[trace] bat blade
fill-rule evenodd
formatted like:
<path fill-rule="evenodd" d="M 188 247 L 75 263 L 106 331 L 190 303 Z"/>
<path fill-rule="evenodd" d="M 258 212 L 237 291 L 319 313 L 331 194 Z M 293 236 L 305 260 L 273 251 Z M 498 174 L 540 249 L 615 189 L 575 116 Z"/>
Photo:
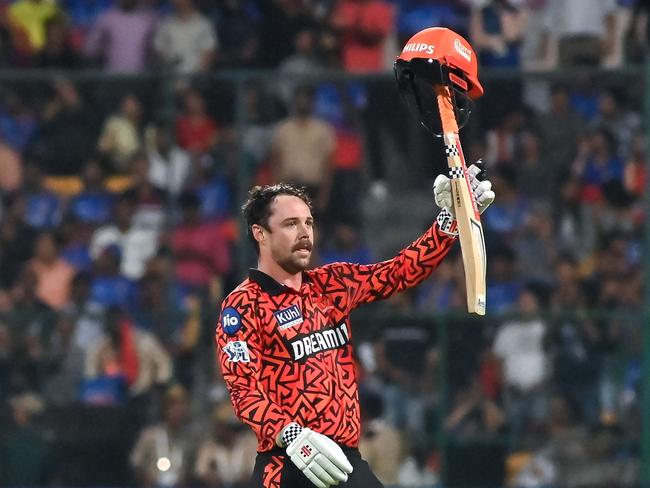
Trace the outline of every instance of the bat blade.
<path fill-rule="evenodd" d="M 484 315 L 486 311 L 486 268 L 487 262 L 484 235 L 479 212 L 473 193 L 470 186 L 469 178 L 458 134 L 458 129 L 450 93 L 448 87 L 438 86 L 437 91 L 438 105 L 441 117 L 446 155 L 450 174 L 453 204 L 457 222 L 466 282 L 468 312 Z"/>

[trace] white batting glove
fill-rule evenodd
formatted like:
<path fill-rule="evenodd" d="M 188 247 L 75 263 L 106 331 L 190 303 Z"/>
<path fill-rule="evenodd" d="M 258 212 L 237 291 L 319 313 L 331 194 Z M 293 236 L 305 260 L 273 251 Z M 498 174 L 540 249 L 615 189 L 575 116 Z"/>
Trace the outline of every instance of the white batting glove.
<path fill-rule="evenodd" d="M 489 180 L 480 181 L 477 177 L 482 169 L 476 164 L 472 164 L 468 169 L 469 182 L 478 206 L 479 212 L 482 214 L 485 210 L 495 199 L 495 194 L 492 190 L 492 186 Z M 433 188 L 435 203 L 441 208 L 446 210 L 455 218 L 450 180 L 448 176 L 441 174 L 436 177 Z M 480 160 L 476 163 L 480 164 Z"/>
<path fill-rule="evenodd" d="M 348 474 L 352 473 L 353 468 L 339 445 L 326 436 L 292 422 L 282 431 L 280 444 L 287 446 L 286 451 L 292 461 L 317 488 L 328 488 L 333 485 L 337 485 L 341 482 L 347 482 Z"/>

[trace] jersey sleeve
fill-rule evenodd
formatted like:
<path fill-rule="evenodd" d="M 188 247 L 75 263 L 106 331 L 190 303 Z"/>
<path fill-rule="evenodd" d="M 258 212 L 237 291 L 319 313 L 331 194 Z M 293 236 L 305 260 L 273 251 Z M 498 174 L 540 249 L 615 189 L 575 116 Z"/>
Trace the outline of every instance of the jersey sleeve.
<path fill-rule="evenodd" d="M 349 263 L 334 263 L 315 270 L 314 278 L 319 281 L 325 292 L 335 292 L 338 307 L 349 312 L 360 305 L 387 298 L 396 293 L 415 286 L 428 278 L 448 253 L 457 239 L 442 232 L 435 222 L 423 235 L 401 251 L 398 255 L 389 260 L 374 264 L 364 265 Z"/>
<path fill-rule="evenodd" d="M 255 297 L 249 296 L 245 290 L 236 290 L 224 300 L 216 331 L 216 340 L 217 354 L 222 374 L 231 397 L 235 413 L 245 423 L 252 427 L 259 440 L 272 440 L 273 443 L 284 426 L 294 420 L 269 398 L 260 381 L 262 346 L 254 304 Z"/>

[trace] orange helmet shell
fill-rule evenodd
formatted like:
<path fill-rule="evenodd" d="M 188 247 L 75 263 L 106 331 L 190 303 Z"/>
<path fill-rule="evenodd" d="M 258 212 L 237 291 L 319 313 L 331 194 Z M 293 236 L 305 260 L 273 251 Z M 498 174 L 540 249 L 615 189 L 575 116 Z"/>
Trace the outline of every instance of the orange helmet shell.
<path fill-rule="evenodd" d="M 419 32 L 409 38 L 397 60 L 410 61 L 414 59 L 432 59 L 443 65 L 458 69 L 464 73 L 469 84 L 467 92 L 470 98 L 475 99 L 483 95 L 484 90 L 478 79 L 478 64 L 476 54 L 470 44 L 461 36 L 448 28 L 432 27 Z"/>

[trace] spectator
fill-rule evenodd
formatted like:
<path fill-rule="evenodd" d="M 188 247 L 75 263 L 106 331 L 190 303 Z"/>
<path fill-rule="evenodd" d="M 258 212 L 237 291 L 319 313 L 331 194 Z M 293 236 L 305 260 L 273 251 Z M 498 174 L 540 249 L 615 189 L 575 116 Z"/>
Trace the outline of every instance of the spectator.
<path fill-rule="evenodd" d="M 579 261 L 585 260 L 592 252 L 596 244 L 597 232 L 592 210 L 581 198 L 582 185 L 580 180 L 574 177 L 567 180 L 562 184 L 560 196 L 555 216 L 558 252 L 572 257 Z"/>
<path fill-rule="evenodd" d="M 345 83 L 321 83 L 316 90 L 314 105 L 314 114 L 333 126 L 335 138 L 335 149 L 332 157 L 333 169 L 331 189 L 327 211 L 329 218 L 346 215 L 350 220 L 361 220 L 361 194 L 356 190 L 363 185 L 363 170 L 365 155 L 364 135 L 358 120 L 361 111 L 365 109 L 367 102 L 367 90 L 363 84 L 355 82 Z"/>
<path fill-rule="evenodd" d="M 556 238 L 549 209 L 541 204 L 532 209 L 526 221 L 518 232 L 513 245 L 517 258 L 517 272 L 521 279 L 545 287 L 550 287 L 553 282 L 553 265 L 557 256 Z"/>
<path fill-rule="evenodd" d="M 105 71 L 111 73 L 139 73 L 146 70 L 151 38 L 156 24 L 156 17 L 150 10 L 138 8 L 138 0 L 119 0 L 110 9 L 100 14 L 87 37 L 84 48 L 86 56 L 93 58 L 99 58 Z"/>
<path fill-rule="evenodd" d="M 448 259 L 441 263 L 437 270 L 436 280 L 427 280 L 419 287 L 415 305 L 416 310 L 422 313 L 444 313 L 459 310 L 464 306 L 464 299 L 461 295 L 463 289 L 463 277 L 458 275 L 462 273 L 459 260 L 452 261 Z"/>
<path fill-rule="evenodd" d="M 196 9 L 193 0 L 173 0 L 174 13 L 162 20 L 156 30 L 153 41 L 154 48 L 164 68 L 188 74 L 208 71 L 215 62 L 218 47 L 216 35 L 213 27 L 207 18 Z"/>
<path fill-rule="evenodd" d="M 298 89 L 295 94 L 294 104 L 294 113 L 278 125 L 273 135 L 271 159 L 272 180 L 277 181 L 282 181 L 304 185 L 314 200 L 317 209 L 324 210 L 327 206 L 329 199 L 332 174 L 332 159 L 335 148 L 335 142 L 333 128 L 327 123 L 313 116 L 313 90 L 305 87 Z"/>
<path fill-rule="evenodd" d="M 180 204 L 183 214 L 182 222 L 171 233 L 170 242 L 174 255 L 176 266 L 175 277 L 181 285 L 204 291 L 208 290 L 214 281 L 222 281 L 232 268 L 230 247 L 235 238 L 233 224 L 230 220 L 214 220 L 205 222 L 201 221 L 200 202 L 195 194 L 188 192 L 181 195 Z"/>
<path fill-rule="evenodd" d="M 646 177 L 645 148 L 646 141 L 645 136 L 641 131 L 636 131 L 633 136 L 630 153 L 625 163 L 624 176 L 624 186 L 626 191 L 637 199 L 641 198 L 644 193 L 646 186 Z"/>
<path fill-rule="evenodd" d="M 124 192 L 128 199 L 132 199 L 135 203 L 135 212 L 132 219 L 133 226 L 137 228 L 148 229 L 157 232 L 162 232 L 167 217 L 166 210 L 167 212 L 168 197 L 167 193 L 153 184 L 149 179 L 149 169 L 150 165 L 145 152 L 138 152 L 129 165 L 131 169 L 131 186 Z"/>
<path fill-rule="evenodd" d="M 193 440 L 187 428 L 187 420 L 189 404 L 188 392 L 183 388 L 175 384 L 167 390 L 164 400 L 163 421 L 141 431 L 131 453 L 130 461 L 139 484 L 146 486 L 155 486 L 168 487 L 183 486 L 188 480 L 191 474 L 192 462 L 192 448 Z"/>
<path fill-rule="evenodd" d="M 544 30 L 542 45 L 545 59 L 550 59 L 553 66 L 557 63 L 561 66 L 573 66 L 577 65 L 598 66 L 609 55 L 613 52 L 616 40 L 615 19 L 614 15 L 616 6 L 615 0 L 578 0 L 567 2 L 560 0 L 548 0 L 545 17 L 543 22 Z"/>
<path fill-rule="evenodd" d="M 36 162 L 28 160 L 25 165 L 24 170 L 24 193 L 26 201 L 25 220 L 33 229 L 42 230 L 53 229 L 60 224 L 63 208 L 63 203 L 59 196 L 45 187 L 44 177 L 41 166 Z"/>
<path fill-rule="evenodd" d="M 560 393 L 578 408 L 584 422 L 592 426 L 597 424 L 600 420 L 601 410 L 599 395 L 599 383 L 601 378 L 604 355 L 607 340 L 603 331 L 595 320 L 577 313 L 579 304 L 568 296 L 562 298 L 563 314 L 552 329 L 548 341 L 551 345 L 549 352 L 553 362 L 553 379 Z M 570 308 L 572 304 L 576 308 Z M 576 293 L 571 296 L 576 297 Z"/>
<path fill-rule="evenodd" d="M 59 310 L 66 304 L 69 297 L 71 280 L 74 274 L 74 269 L 65 261 L 59 256 L 57 243 L 54 235 L 50 232 L 43 232 L 36 238 L 34 257 L 30 260 L 29 265 L 35 273 L 38 282 L 37 293 L 38 298 L 55 310 Z"/>
<path fill-rule="evenodd" d="M 635 133 L 641 129 L 641 118 L 638 113 L 628 109 L 624 106 L 624 101 L 622 95 L 618 90 L 612 89 L 601 92 L 598 101 L 598 113 L 592 123 L 592 127 L 605 129 L 613 135 L 616 141 L 616 154 L 623 159 L 628 157 L 632 148 L 632 140 Z"/>
<path fill-rule="evenodd" d="M 309 14 L 305 5 L 299 2 L 272 1 L 270 2 L 258 2 L 256 6 L 264 19 L 273 19 L 273 22 L 261 22 L 259 26 L 260 36 L 260 46 L 264 46 L 264 55 L 259 55 L 259 63 L 261 67 L 270 68 L 276 68 L 280 62 L 289 56 L 292 51 L 296 34 L 299 30 L 312 23 L 313 19 Z"/>
<path fill-rule="evenodd" d="M 578 146 L 578 153 L 572 167 L 572 172 L 582 183 L 581 199 L 586 202 L 596 202 L 603 198 L 604 184 L 613 181 L 622 182 L 624 169 L 622 162 L 616 154 L 616 142 L 613 135 L 605 129 L 597 129 L 581 137 Z"/>
<path fill-rule="evenodd" d="M 515 156 L 517 163 L 517 181 L 516 186 L 519 191 L 530 199 L 531 204 L 548 202 L 549 194 L 553 197 L 554 201 L 557 197 L 557 190 L 554 195 L 553 189 L 559 179 L 556 174 L 554 166 L 557 162 L 550 162 L 542 152 L 540 137 L 536 130 L 530 129 L 523 131 L 520 136 L 520 149 Z"/>
<path fill-rule="evenodd" d="M 138 353 L 134 343 L 133 330 L 129 321 L 125 319 L 121 310 L 117 307 L 111 307 L 107 315 L 105 335 L 93 348 L 87 351 L 84 372 L 84 379 L 80 389 L 80 399 L 82 403 L 95 406 L 112 406 L 124 404 L 127 398 L 128 381 L 134 381 L 138 373 Z"/>
<path fill-rule="evenodd" d="M 522 133 L 526 129 L 528 116 L 527 111 L 524 107 L 512 107 L 507 110 L 496 127 L 487 131 L 486 136 L 487 147 L 484 157 L 485 161 L 489 169 L 498 165 L 514 165 L 516 155 L 520 149 Z"/>
<path fill-rule="evenodd" d="M 339 31 L 342 37 L 342 65 L 346 71 L 358 73 L 382 71 L 386 69 L 384 62 L 384 52 L 385 44 L 394 27 L 395 13 L 392 5 L 384 0 L 338 0 L 330 21 L 332 26 Z"/>
<path fill-rule="evenodd" d="M 18 190 L 22 183 L 22 162 L 19 154 L 4 141 L 2 136 L 0 133 L 0 191 L 5 192 L 12 192 Z"/>
<path fill-rule="evenodd" d="M 61 241 L 61 257 L 65 260 L 78 271 L 89 271 L 92 265 L 92 261 L 89 250 L 89 242 L 93 231 L 92 227 L 81 223 L 74 215 L 67 214 L 59 226 L 58 231 Z"/>
<path fill-rule="evenodd" d="M 0 445 L 0 472 L 2 476 L 0 480 L 4 486 L 33 486 L 46 485 L 51 482 L 53 463 L 52 453 L 43 431 L 33 424 L 33 418 L 42 413 L 44 409 L 43 402 L 39 396 L 30 392 L 12 397 L 9 402 L 12 410 L 13 425 L 4 440 Z"/>
<path fill-rule="evenodd" d="M 217 61 L 219 66 L 225 68 L 253 68 L 258 62 L 260 44 L 259 33 L 259 15 L 248 0 L 225 0 L 217 12 L 215 24 L 220 50 Z"/>
<path fill-rule="evenodd" d="M 104 123 L 98 142 L 98 150 L 109 160 L 112 171 L 124 173 L 129 171 L 128 165 L 132 159 L 141 148 L 143 143 L 141 134 L 142 108 L 140 101 L 136 95 L 129 93 L 122 98 L 119 112 L 109 117 Z"/>
<path fill-rule="evenodd" d="M 77 401 L 79 388 L 83 378 L 83 372 L 85 361 L 85 351 L 74 342 L 75 324 L 75 317 L 66 313 L 58 315 L 56 326 L 44 355 L 44 362 L 48 372 L 48 376 L 43 391 L 48 404 L 59 406 L 68 406 Z"/>
<path fill-rule="evenodd" d="M 156 254 L 158 246 L 158 233 L 150 229 L 140 228 L 133 225 L 133 217 L 135 209 L 135 204 L 130 195 L 123 194 L 118 199 L 115 205 L 113 222 L 97 229 L 91 238 L 90 253 L 92 258 L 97 259 L 104 249 L 111 246 L 116 246 L 116 250 L 121 258 L 120 271 L 127 279 L 138 280 L 144 273 L 147 260 Z"/>
<path fill-rule="evenodd" d="M 69 204 L 69 212 L 82 223 L 97 226 L 107 223 L 111 217 L 114 200 L 114 196 L 107 191 L 104 186 L 104 172 L 98 160 L 94 159 L 90 159 L 84 165 L 81 176 L 83 184 L 82 192 L 72 198 Z"/>
<path fill-rule="evenodd" d="M 12 67 L 16 65 L 16 52 L 15 52 L 10 31 L 4 21 L 0 21 L 0 68 Z"/>
<path fill-rule="evenodd" d="M 0 322 L 0 394 L 2 394 L 3 398 L 8 398 L 11 389 L 12 375 L 12 371 L 14 367 L 14 347 L 10 325 L 4 320 Z M 0 480 L 3 476 L 0 474 Z M 0 473 L 3 471 L 0 468 Z"/>
<path fill-rule="evenodd" d="M 471 10 L 470 29 L 470 37 L 474 48 L 477 52 L 481 65 L 491 67 L 519 67 L 521 63 L 521 46 L 526 25 L 526 11 L 513 0 L 491 0 L 485 1 L 481 0 L 473 2 Z"/>
<path fill-rule="evenodd" d="M 11 287 L 21 272 L 22 266 L 33 256 L 33 247 L 36 236 L 36 232 L 25 222 L 26 201 L 25 196 L 19 193 L 4 196 L 4 203 L 5 209 L 2 220 L 0 220 L 0 254 L 2 261 L 2 272 L 0 278 L 1 288 L 6 289 Z"/>
<path fill-rule="evenodd" d="M 351 262 L 361 264 L 369 264 L 374 262 L 369 248 L 363 241 L 359 223 L 354 221 L 345 220 L 342 216 L 339 221 L 335 222 L 331 233 L 332 237 L 329 241 L 324 243 L 321 247 L 320 253 L 321 263 L 324 264 L 338 262 Z"/>
<path fill-rule="evenodd" d="M 147 154 L 149 162 L 149 181 L 155 186 L 169 193 L 175 198 L 179 195 L 186 186 L 188 182 L 192 165 L 191 155 L 173 143 L 173 137 L 167 128 L 160 124 L 155 124 L 150 128 L 149 135 L 151 143 L 147 150 Z"/>
<path fill-rule="evenodd" d="M 210 437 L 202 442 L 198 450 L 194 467 L 194 475 L 205 487 L 214 488 L 224 486 L 246 486 L 252 476 L 257 446 L 256 438 L 249 430 L 245 429 L 235 415 L 229 402 L 222 402 L 216 406 L 212 415 L 212 433 Z"/>
<path fill-rule="evenodd" d="M 323 67 L 319 60 L 317 55 L 316 36 L 316 32 L 314 28 L 305 27 L 296 33 L 294 40 L 294 48 L 293 53 L 282 61 L 277 69 L 278 76 L 280 76 L 282 81 L 279 87 L 279 94 L 287 105 L 290 101 L 293 94 L 301 79 L 317 75 L 322 71 Z"/>
<path fill-rule="evenodd" d="M 77 272 L 74 277 L 71 284 L 70 300 L 64 310 L 64 313 L 73 324 L 72 339 L 74 345 L 83 351 L 87 351 L 94 347 L 101 337 L 104 329 L 105 315 L 105 309 L 98 303 L 91 299 L 92 276 L 87 272 Z"/>
<path fill-rule="evenodd" d="M 148 272 L 142 279 L 139 284 L 138 302 L 134 308 L 133 317 L 139 329 L 145 330 L 153 334 L 172 358 L 174 365 L 175 378 L 185 387 L 190 388 L 194 382 L 194 367 L 197 346 L 200 334 L 200 304 L 197 294 L 185 291 L 171 280 L 169 276 L 164 276 L 155 272 Z"/>
<path fill-rule="evenodd" d="M 26 35 L 30 48 L 33 53 L 39 52 L 46 45 L 46 28 L 48 21 L 62 14 L 56 3 L 45 0 L 17 0 L 9 7 L 8 12 L 9 20 L 14 29 L 21 31 Z"/>
<path fill-rule="evenodd" d="M 72 25 L 73 30 L 72 35 L 75 41 L 75 45 L 78 47 L 82 45 L 85 38 L 100 15 L 112 7 L 115 0 L 94 0 L 89 2 L 88 0 L 62 0 L 58 3 L 62 5 Z"/>
<path fill-rule="evenodd" d="M 70 35 L 66 18 L 62 15 L 58 15 L 47 20 L 45 25 L 46 33 L 46 42 L 41 50 L 34 59 L 34 66 L 40 68 L 74 69 L 80 67 L 81 61 L 79 54 L 71 44 L 70 39 Z"/>
<path fill-rule="evenodd" d="M 216 155 L 216 161 L 203 160 L 197 167 L 191 187 L 198 198 L 200 202 L 201 219 L 208 221 L 228 218 L 232 212 L 232 195 L 233 191 L 231 182 L 228 177 L 227 169 L 221 168 L 218 160 L 220 150 Z M 230 140 L 226 144 L 221 144 L 221 149 L 225 150 L 225 146 L 231 145 Z"/>
<path fill-rule="evenodd" d="M 377 371 L 384 380 L 385 384 L 382 388 L 385 418 L 392 426 L 406 433 L 416 443 L 424 440 L 426 436 L 426 425 L 425 421 L 431 398 L 434 394 L 432 387 L 438 357 L 431 331 L 418 322 L 405 318 L 400 321 L 392 320 L 387 324 L 375 346 L 377 365 Z"/>
<path fill-rule="evenodd" d="M 58 78 L 53 83 L 54 96 L 48 102 L 45 107 L 41 129 L 30 150 L 34 151 L 33 155 L 41 161 L 47 175 L 75 175 L 79 173 L 84 162 L 92 152 L 95 129 L 92 116 L 89 112 L 74 83 L 66 79 Z"/>
<path fill-rule="evenodd" d="M 189 89 L 183 93 L 183 112 L 177 117 L 175 126 L 176 140 L 179 146 L 196 157 L 204 155 L 211 152 L 217 146 L 219 130 L 214 120 L 206 111 L 204 96 L 197 90 L 193 89 Z"/>
<path fill-rule="evenodd" d="M 518 312 L 522 318 L 501 323 L 497 331 L 493 346 L 494 354 L 502 360 L 505 391 L 505 402 L 511 437 L 516 439 L 533 423 L 540 423 L 546 414 L 543 385 L 548 375 L 548 358 L 543 346 L 548 328 L 546 322 L 540 317 L 539 298 L 529 289 L 523 289 L 518 297 Z"/>
<path fill-rule="evenodd" d="M 133 299 L 136 289 L 136 284 L 120 273 L 120 264 L 122 260 L 122 253 L 118 244 L 113 243 L 107 245 L 99 246 L 93 261 L 93 278 L 91 288 L 91 300 L 106 308 L 113 306 L 117 306 L 126 308 L 132 305 Z"/>
<path fill-rule="evenodd" d="M 132 320 L 114 309 L 108 312 L 106 333 L 89 352 L 86 365 L 86 378 L 97 378 L 104 374 L 109 373 L 110 362 L 109 358 L 115 361 L 114 368 L 121 373 L 132 397 L 142 396 L 151 393 L 154 387 L 167 384 L 171 378 L 172 370 L 172 364 L 169 356 L 154 335 L 136 327 Z"/>
<path fill-rule="evenodd" d="M 37 132 L 38 127 L 38 123 L 32 109 L 28 107 L 23 98 L 18 93 L 12 92 L 7 92 L 3 98 L 3 102 L 0 108 L 0 137 L 12 148 L 22 155 Z"/>
<path fill-rule="evenodd" d="M 483 442 L 493 439 L 503 428 L 507 420 L 505 413 L 495 400 L 490 398 L 478 378 L 474 377 L 456 393 L 454 402 L 443 424 L 448 434 L 456 440 L 475 442 L 479 440 Z"/>
<path fill-rule="evenodd" d="M 485 215 L 485 226 L 489 232 L 487 236 L 488 246 L 493 243 L 508 244 L 514 235 L 524 224 L 527 218 L 529 210 L 529 204 L 527 196 L 518 191 L 516 184 L 516 168 L 506 165 L 499 165 L 491 178 L 495 192 L 499 192 L 499 200 L 495 204 L 490 213 Z"/>
<path fill-rule="evenodd" d="M 16 391 L 22 391 L 28 389 L 40 390 L 44 372 L 41 364 L 43 353 L 43 339 L 48 337 L 51 332 L 54 321 L 53 310 L 37 297 L 37 276 L 30 266 L 25 266 L 22 270 L 19 278 L 10 291 L 10 296 L 12 303 L 12 324 L 14 328 L 12 335 L 16 345 L 16 375 L 12 383 Z"/>
<path fill-rule="evenodd" d="M 361 395 L 362 413 L 362 436 L 360 440 L 359 449 L 362 456 L 368 463 L 381 482 L 387 485 L 397 485 L 397 480 L 400 464 L 404 459 L 406 448 L 405 442 L 400 432 L 383 419 L 383 401 L 380 395 L 369 391 Z"/>

